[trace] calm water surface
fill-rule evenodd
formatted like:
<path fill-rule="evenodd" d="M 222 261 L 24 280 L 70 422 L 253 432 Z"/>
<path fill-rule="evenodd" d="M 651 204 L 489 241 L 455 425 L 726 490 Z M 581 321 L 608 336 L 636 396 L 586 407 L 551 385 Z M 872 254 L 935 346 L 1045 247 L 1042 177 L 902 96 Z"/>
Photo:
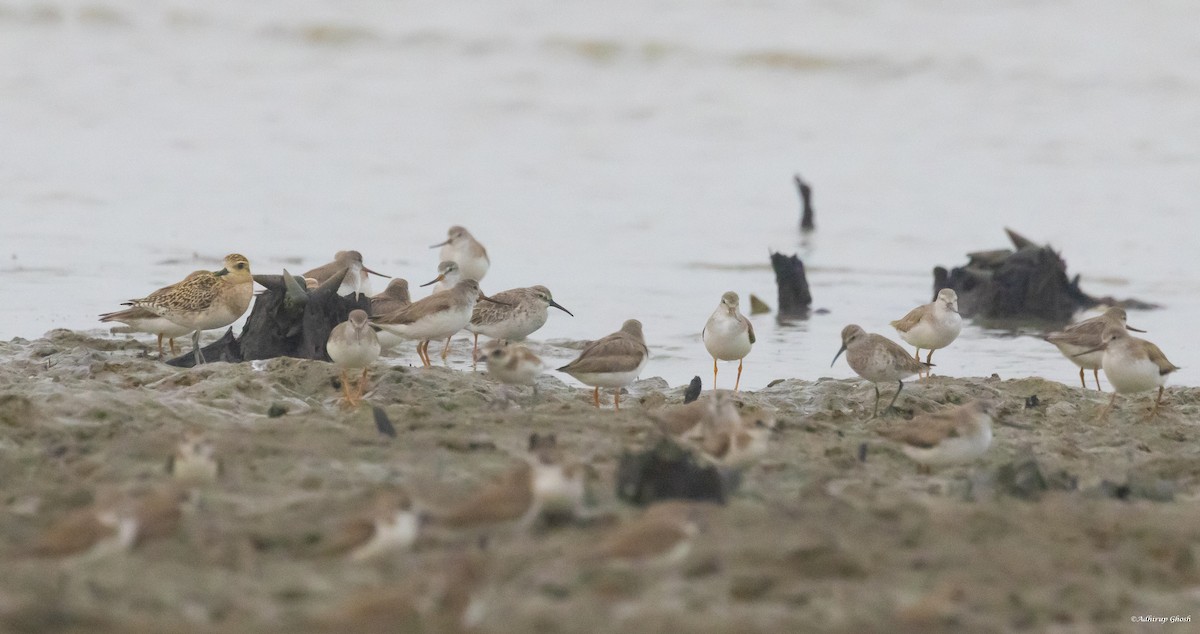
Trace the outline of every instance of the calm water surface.
<path fill-rule="evenodd" d="M 256 272 L 302 271 L 349 247 L 363 251 L 370 267 L 420 283 L 434 277 L 438 243 L 451 223 L 467 225 L 487 246 L 493 261 L 486 291 L 544 283 L 577 317 L 555 312 L 538 339 L 595 339 L 635 316 L 643 321 L 654 359 L 645 372 L 678 384 L 711 369 L 698 332 L 726 289 L 776 302 L 767 249 L 802 254 L 821 316 L 778 326 L 771 315 L 754 318 L 760 341 L 746 363 L 743 385 L 755 389 L 778 377 L 850 376 L 846 365 L 828 367 L 847 322 L 894 337 L 887 323 L 930 297 L 932 266 L 961 264 L 967 251 L 1005 246 L 1005 225 L 1059 248 L 1088 292 L 1161 301 L 1168 309 L 1130 315 L 1180 365 L 1175 382 L 1190 385 L 1200 360 L 1193 334 L 1200 303 L 1196 242 L 1200 229 L 1200 54 L 1194 30 L 1200 8 L 1187 1 L 1155 3 L 1003 1 L 976 5 L 930 0 L 867 3 L 736 1 L 503 2 L 176 2 L 15 1 L 0 6 L 0 215 L 6 222 L 0 237 L 0 337 L 35 337 L 54 327 L 101 330 L 94 316 L 237 251 L 248 255 Z M 1073 383 L 1075 368 L 1036 337 L 969 326 L 956 344 L 935 356 L 940 373 L 1012 377 L 1035 373 Z M 791 173 L 799 171 L 815 185 L 818 232 L 802 243 Z"/>

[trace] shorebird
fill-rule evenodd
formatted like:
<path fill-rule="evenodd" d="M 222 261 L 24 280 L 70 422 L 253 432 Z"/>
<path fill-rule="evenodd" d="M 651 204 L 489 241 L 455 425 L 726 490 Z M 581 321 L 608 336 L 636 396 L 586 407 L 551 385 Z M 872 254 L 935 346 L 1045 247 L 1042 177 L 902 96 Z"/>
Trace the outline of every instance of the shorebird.
<path fill-rule="evenodd" d="M 958 311 L 957 294 L 952 289 L 941 289 L 934 302 L 917 307 L 900 319 L 890 322 L 905 342 L 916 347 L 915 358 L 920 361 L 919 351 L 925 349 L 929 350 L 925 363 L 932 365 L 931 360 L 933 351 L 947 346 L 955 340 L 962 330 L 962 318 Z"/>
<path fill-rule="evenodd" d="M 981 457 L 990 446 L 992 439 L 992 424 L 996 409 L 995 403 L 981 399 L 957 407 L 920 416 L 895 427 L 880 431 L 881 435 L 899 443 L 903 452 L 919 465 L 919 469 L 927 473 L 931 467 L 969 462 Z"/>
<path fill-rule="evenodd" d="M 461 330 L 468 324 L 475 305 L 479 299 L 491 302 L 498 301 L 482 294 L 477 281 L 469 279 L 459 281 L 452 289 L 436 293 L 393 312 L 373 317 L 371 323 L 402 338 L 419 341 L 417 350 L 425 367 L 432 367 L 428 354 L 428 345 L 431 340 L 448 337 Z"/>
<path fill-rule="evenodd" d="M 494 339 L 502 339 L 510 341 L 521 341 L 542 327 L 547 321 L 549 307 L 553 307 L 573 316 L 569 310 L 555 302 L 549 289 L 544 286 L 537 285 L 531 287 L 511 289 L 494 294 L 493 298 L 506 304 L 476 304 L 467 330 L 474 334 L 474 350 L 478 352 L 478 338 L 481 334 Z"/>
<path fill-rule="evenodd" d="M 487 561 L 481 552 L 458 553 L 434 565 L 422 566 L 404 583 L 378 587 L 363 587 L 352 593 L 351 597 L 334 611 L 316 620 L 314 632 L 352 632 L 356 634 L 394 634 L 398 632 L 461 633 L 477 631 L 486 619 L 493 590 L 487 580 Z"/>
<path fill-rule="evenodd" d="M 1080 367 L 1081 386 L 1086 389 L 1085 370 L 1093 370 L 1097 389 L 1102 391 L 1099 380 L 1098 373 L 1103 361 L 1103 350 L 1095 350 L 1102 345 L 1101 336 L 1108 327 L 1122 328 L 1136 332 L 1146 332 L 1126 325 L 1127 315 L 1125 309 L 1118 307 L 1110 307 L 1103 314 L 1068 326 L 1062 331 L 1048 334 L 1044 340 L 1055 345 L 1065 357 Z"/>
<path fill-rule="evenodd" d="M 215 456 L 215 448 L 212 442 L 199 433 L 195 432 L 188 432 L 183 438 L 172 455 L 167 458 L 166 471 L 179 481 L 186 484 L 197 484 L 215 482 L 222 473 L 222 464 Z"/>
<path fill-rule="evenodd" d="M 368 369 L 379 357 L 381 348 L 377 335 L 370 323 L 367 313 L 359 308 L 349 312 L 348 320 L 339 324 L 332 329 L 326 344 L 326 351 L 331 359 L 340 369 L 340 374 L 346 405 L 353 407 L 366 393 Z M 349 385 L 349 371 L 362 370 L 356 393 L 352 395 Z"/>
<path fill-rule="evenodd" d="M 573 362 L 557 369 L 594 388 L 594 405 L 599 408 L 599 391 L 601 387 L 615 388 L 614 407 L 619 410 L 620 389 L 635 381 L 650 357 L 644 340 L 641 321 L 631 319 L 624 322 L 620 330 L 587 345 Z"/>
<path fill-rule="evenodd" d="M 429 248 L 442 247 L 438 258 L 443 261 L 451 260 L 457 263 L 464 278 L 481 281 L 486 274 L 490 265 L 490 261 L 486 249 L 463 226 L 452 226 L 448 231 L 448 239 L 444 242 L 433 245 Z"/>
<path fill-rule="evenodd" d="M 585 517 L 589 514 L 584 507 L 585 491 L 585 474 L 584 465 L 570 458 L 557 444 L 555 434 L 543 435 L 534 433 L 529 440 L 529 451 L 522 463 L 460 503 L 444 511 L 431 513 L 431 519 L 444 526 L 463 529 L 514 523 L 525 529 L 541 518 Z"/>
<path fill-rule="evenodd" d="M 535 396 L 537 392 L 536 379 L 545 367 L 542 360 L 535 354 L 523 345 L 510 343 L 505 340 L 497 340 L 485 346 L 484 353 L 489 376 L 496 379 L 505 385 L 526 385 L 533 386 Z"/>
<path fill-rule="evenodd" d="M 127 325 L 111 328 L 112 333 L 142 333 L 155 334 L 157 337 L 158 357 L 163 358 L 163 342 L 164 338 L 168 339 L 171 353 L 178 354 L 175 338 L 191 333 L 189 328 L 179 325 L 144 308 L 134 307 L 126 310 L 100 314 L 100 322 L 119 322 Z M 205 271 L 197 271 L 194 275 Z"/>
<path fill-rule="evenodd" d="M 906 351 L 898 344 L 880 335 L 865 332 L 860 326 L 851 324 L 842 329 L 842 345 L 831 363 L 831 367 L 842 353 L 846 351 L 848 363 L 858 376 L 873 382 L 876 396 L 872 418 L 878 417 L 878 406 L 880 398 L 878 383 L 896 381 L 899 387 L 885 411 L 891 411 L 903 386 L 902 380 L 929 368 L 930 364 L 908 356 Z"/>
<path fill-rule="evenodd" d="M 394 278 L 388 284 L 385 290 L 375 295 L 370 298 L 370 311 L 372 315 L 380 315 L 395 311 L 406 306 L 411 303 L 408 281 L 402 278 Z"/>
<path fill-rule="evenodd" d="M 182 516 L 181 505 L 188 495 L 183 489 L 173 484 L 133 496 L 110 490 L 99 493 L 94 503 L 88 507 L 71 512 L 52 525 L 40 535 L 28 551 L 32 556 L 57 558 L 75 556 L 92 559 L 131 549 L 149 540 L 169 535 L 175 531 Z"/>
<path fill-rule="evenodd" d="M 650 506 L 639 518 L 617 526 L 594 548 L 586 554 L 585 559 L 626 566 L 634 565 L 653 568 L 666 567 L 680 563 L 690 554 L 695 537 L 701 532 L 705 504 L 676 501 L 665 501 Z"/>
<path fill-rule="evenodd" d="M 432 280 L 419 286 L 423 288 L 435 284 L 433 292 L 440 292 L 453 287 L 463 278 L 460 267 L 456 262 L 449 260 L 444 260 L 438 264 L 438 275 Z"/>
<path fill-rule="evenodd" d="M 450 260 L 446 260 L 439 263 L 438 270 L 438 276 L 429 282 L 419 285 L 423 288 L 435 284 L 433 292 L 436 293 L 451 289 L 463 278 L 460 271 L 459 266 L 456 262 Z M 440 355 L 444 362 L 447 359 L 453 334 L 447 336 Z"/>
<path fill-rule="evenodd" d="M 1160 405 L 1168 375 L 1180 369 L 1169 361 L 1159 347 L 1146 340 L 1134 337 L 1121 327 L 1108 327 L 1101 336 L 1101 345 L 1081 354 L 1103 350 L 1102 366 L 1114 391 L 1109 403 L 1102 412 L 1100 418 L 1105 419 L 1115 404 L 1117 395 L 1152 390 L 1157 387 L 1158 393 L 1148 418 L 1155 418 Z"/>
<path fill-rule="evenodd" d="M 699 438 L 694 442 L 707 458 L 722 466 L 734 469 L 741 469 L 754 463 L 766 453 L 770 436 L 775 430 L 775 417 L 759 412 L 755 415 L 742 414 L 730 419 L 710 418 L 701 428 Z"/>
<path fill-rule="evenodd" d="M 420 522 L 419 516 L 406 492 L 397 488 L 390 488 L 376 493 L 369 512 L 344 521 L 328 537 L 324 538 L 318 548 L 320 554 L 328 556 L 344 556 L 353 561 L 367 561 L 392 552 L 410 547 L 418 538 Z"/>
<path fill-rule="evenodd" d="M 399 277 L 391 280 L 384 291 L 370 298 L 370 314 L 374 316 L 381 315 L 396 311 L 412 303 L 407 280 Z M 382 350 L 389 350 L 402 342 L 403 338 L 386 331 L 379 330 L 376 334 Z"/>
<path fill-rule="evenodd" d="M 702 332 L 702 336 L 706 349 L 713 358 L 714 380 L 714 390 L 717 384 L 718 360 L 730 361 L 735 360 L 739 361 L 738 372 L 734 390 L 738 391 L 743 365 L 743 359 L 750 353 L 752 344 L 756 341 L 753 325 L 739 310 L 739 296 L 731 291 L 723 294 L 719 305 L 709 318 Z"/>
<path fill-rule="evenodd" d="M 333 261 L 315 268 L 304 273 L 303 277 L 307 279 L 313 279 L 320 285 L 344 269 L 348 270 L 338 291 L 339 295 L 357 295 L 370 293 L 368 273 L 386 278 L 390 277 L 366 267 L 363 263 L 363 257 L 360 252 L 352 250 L 338 251 L 335 255 Z"/>
<path fill-rule="evenodd" d="M 224 259 L 224 268 L 216 272 L 196 271 L 179 283 L 159 289 L 144 298 L 132 300 L 122 304 L 146 309 L 192 331 L 193 348 L 196 366 L 205 362 L 199 343 L 200 331 L 224 327 L 232 323 L 245 313 L 253 296 L 253 281 L 248 260 L 240 254 L 229 254 Z"/>

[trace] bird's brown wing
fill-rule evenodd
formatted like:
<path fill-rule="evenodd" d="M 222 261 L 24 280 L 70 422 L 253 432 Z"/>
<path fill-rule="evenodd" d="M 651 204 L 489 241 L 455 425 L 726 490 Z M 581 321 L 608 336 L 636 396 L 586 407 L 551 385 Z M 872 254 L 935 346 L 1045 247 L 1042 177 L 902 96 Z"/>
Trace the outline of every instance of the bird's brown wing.
<path fill-rule="evenodd" d="M 930 448 L 936 445 L 946 438 L 958 436 L 958 419 L 951 413 L 935 413 L 923 416 L 896 427 L 880 431 L 881 435 L 898 442 L 921 448 Z"/>
<path fill-rule="evenodd" d="M 509 317 L 522 301 L 522 289 L 511 289 L 494 294 L 490 297 L 505 304 L 482 301 L 477 302 L 473 310 L 471 321 L 473 325 L 491 324 L 499 322 Z"/>
<path fill-rule="evenodd" d="M 907 332 L 919 323 L 929 309 L 928 305 L 922 305 L 913 309 L 900 319 L 890 322 L 890 325 L 900 332 Z"/>
<path fill-rule="evenodd" d="M 1157 365 L 1159 369 L 1160 375 L 1166 375 L 1180 369 L 1169 361 L 1159 347 L 1153 343 L 1146 341 L 1146 349 L 1149 359 Z"/>
<path fill-rule="evenodd" d="M 453 295 L 449 292 L 440 292 L 390 313 L 371 318 L 374 323 L 389 325 L 400 325 L 413 323 L 430 314 L 451 309 L 453 305 Z"/>
<path fill-rule="evenodd" d="M 585 348 L 577 359 L 558 370 L 570 373 L 582 373 L 625 372 L 635 370 L 648 353 L 647 347 L 626 332 L 617 332 L 594 342 Z"/>

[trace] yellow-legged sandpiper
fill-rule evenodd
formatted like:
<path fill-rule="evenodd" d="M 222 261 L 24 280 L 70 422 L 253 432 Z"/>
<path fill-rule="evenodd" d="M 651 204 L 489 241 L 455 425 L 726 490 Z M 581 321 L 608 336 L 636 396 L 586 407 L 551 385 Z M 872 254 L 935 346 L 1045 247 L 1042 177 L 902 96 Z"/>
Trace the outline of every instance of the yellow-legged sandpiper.
<path fill-rule="evenodd" d="M 1127 315 L 1125 309 L 1118 307 L 1111 307 L 1102 314 L 1068 326 L 1064 330 L 1048 334 L 1044 340 L 1055 345 L 1063 355 L 1077 365 L 1080 369 L 1081 386 L 1086 389 L 1085 370 L 1093 370 L 1097 390 L 1101 390 L 1098 373 L 1102 366 L 1103 350 L 1096 350 L 1102 343 L 1101 337 L 1104 331 L 1110 327 L 1123 328 L 1137 332 L 1145 332 L 1127 325 Z"/>
<path fill-rule="evenodd" d="M 599 408 L 599 391 L 601 387 L 615 388 L 614 407 L 619 410 L 620 390 L 634 381 L 645 366 L 650 355 L 644 340 L 641 321 L 631 319 L 624 322 L 620 330 L 587 345 L 573 362 L 557 369 L 594 388 L 594 405 Z"/>
<path fill-rule="evenodd" d="M 958 303 L 957 294 L 952 289 L 941 289 L 932 303 L 919 306 L 900 319 L 890 322 L 905 342 L 916 347 L 916 360 L 920 361 L 919 353 L 921 349 L 928 349 L 928 354 L 925 363 L 930 364 L 933 351 L 947 346 L 955 340 L 962 330 L 962 318 L 958 311 Z"/>
<path fill-rule="evenodd" d="M 713 358 L 714 381 L 713 388 L 717 387 L 718 360 L 730 361 L 735 360 L 739 362 L 734 391 L 738 391 L 743 365 L 743 360 L 750 352 L 756 340 L 753 325 L 739 310 L 739 296 L 731 291 L 723 294 L 719 305 L 709 318 L 702 332 L 702 339 L 707 350 Z"/>

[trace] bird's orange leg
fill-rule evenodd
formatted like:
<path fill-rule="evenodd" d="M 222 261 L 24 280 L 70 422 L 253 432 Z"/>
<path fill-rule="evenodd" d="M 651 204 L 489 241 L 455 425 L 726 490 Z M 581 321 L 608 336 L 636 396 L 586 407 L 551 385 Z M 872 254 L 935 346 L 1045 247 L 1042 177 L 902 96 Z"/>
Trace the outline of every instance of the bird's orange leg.
<path fill-rule="evenodd" d="M 1085 389 L 1087 389 L 1085 378 L 1085 369 L 1081 367 L 1079 374 L 1081 382 L 1081 386 Z"/>
<path fill-rule="evenodd" d="M 368 372 L 367 368 L 363 368 L 361 376 L 358 385 L 358 400 L 361 400 L 364 396 L 369 387 Z"/>
<path fill-rule="evenodd" d="M 615 411 L 619 411 L 619 400 L 621 388 L 616 388 L 614 395 L 614 405 Z"/>
<path fill-rule="evenodd" d="M 441 357 L 443 361 L 446 361 L 448 357 L 452 336 L 448 337 L 441 353 Z"/>
<path fill-rule="evenodd" d="M 340 380 L 342 385 L 343 401 L 344 406 L 348 408 L 353 406 L 354 400 L 350 392 L 350 382 L 346 370 L 342 369 L 340 372 Z"/>
<path fill-rule="evenodd" d="M 600 408 L 599 393 L 599 387 L 594 387 L 594 404 L 596 408 Z"/>
<path fill-rule="evenodd" d="M 1097 420 L 1106 420 L 1109 413 L 1113 408 L 1117 397 L 1117 392 L 1114 391 L 1109 403 L 1102 411 Z"/>
<path fill-rule="evenodd" d="M 160 359 L 163 357 L 163 336 L 160 332 L 157 336 L 158 355 Z"/>
<path fill-rule="evenodd" d="M 739 360 L 739 364 L 738 369 L 737 378 L 735 381 L 735 392 L 739 392 L 740 378 L 743 367 L 743 360 Z"/>
<path fill-rule="evenodd" d="M 717 359 L 715 356 L 713 359 L 713 372 L 714 376 L 713 383 L 713 390 L 717 390 L 717 384 L 718 364 Z"/>
<path fill-rule="evenodd" d="M 928 353 L 926 360 L 926 364 L 931 364 L 931 360 L 933 352 L 932 348 Z M 925 374 L 926 378 L 931 377 L 931 368 L 927 367 L 925 370 Z"/>
<path fill-rule="evenodd" d="M 1164 387 L 1159 386 L 1158 394 L 1153 407 L 1149 415 L 1149 419 L 1153 419 L 1157 414 L 1163 395 L 1164 391 Z"/>

